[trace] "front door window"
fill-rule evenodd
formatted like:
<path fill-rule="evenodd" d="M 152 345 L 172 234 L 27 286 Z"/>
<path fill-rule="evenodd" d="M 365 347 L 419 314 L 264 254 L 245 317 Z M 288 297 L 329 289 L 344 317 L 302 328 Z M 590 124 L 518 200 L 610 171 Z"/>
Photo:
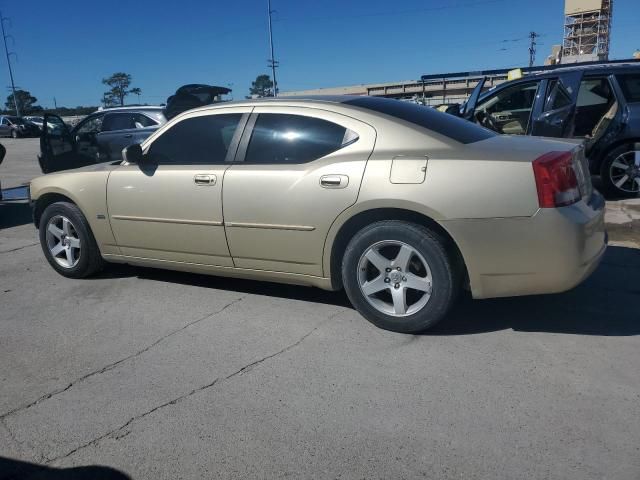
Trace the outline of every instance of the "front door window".
<path fill-rule="evenodd" d="M 476 116 L 480 123 L 500 133 L 507 134 L 526 134 L 527 132 L 539 82 L 533 81 L 518 84 L 510 87 L 505 88 L 495 93 L 482 101 L 476 108 Z"/>

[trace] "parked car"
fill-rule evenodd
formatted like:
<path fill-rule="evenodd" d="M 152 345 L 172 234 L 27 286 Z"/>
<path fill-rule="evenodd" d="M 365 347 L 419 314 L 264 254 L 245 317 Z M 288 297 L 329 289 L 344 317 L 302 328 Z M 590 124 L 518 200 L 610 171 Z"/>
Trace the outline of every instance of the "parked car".
<path fill-rule="evenodd" d="M 233 102 L 191 110 L 174 118 L 141 144 L 126 148 L 123 161 L 35 178 L 30 185 L 31 198 L 44 255 L 56 272 L 73 279 L 95 274 L 105 261 L 314 286 L 330 290 L 345 288 L 352 303 L 364 317 L 384 329 L 416 333 L 432 326 L 446 314 L 463 285 L 477 298 L 561 292 L 576 286 L 596 268 L 605 250 L 604 200 L 592 187 L 582 146 L 563 141 L 500 135 L 460 118 L 410 103 L 374 97 L 331 97 L 323 99 L 280 99 Z"/>
<path fill-rule="evenodd" d="M 0 136 L 17 138 L 24 137 L 35 137 L 39 136 L 40 132 L 37 126 L 21 117 L 13 116 L 0 116 Z"/>
<path fill-rule="evenodd" d="M 560 68 L 536 74 L 527 75 L 520 79 L 504 83 L 480 95 L 484 82 L 480 82 L 466 104 L 461 109 L 462 116 L 500 133 L 584 139 L 591 174 L 601 175 L 604 189 L 614 195 L 637 195 L 640 191 L 640 63 L 623 64 L 605 64 Z"/>
<path fill-rule="evenodd" d="M 38 127 L 41 133 L 43 131 L 44 127 L 44 117 L 42 116 L 25 116 L 24 119 L 32 123 Z"/>
<path fill-rule="evenodd" d="M 45 114 L 43 120 L 46 126 L 41 135 L 39 162 L 43 173 L 47 173 L 74 168 L 79 166 L 121 160 L 122 149 L 131 144 L 140 143 L 166 122 L 162 107 L 142 106 L 113 108 L 98 111 L 88 116 L 71 129 L 64 122 L 60 117 L 52 114 Z"/>

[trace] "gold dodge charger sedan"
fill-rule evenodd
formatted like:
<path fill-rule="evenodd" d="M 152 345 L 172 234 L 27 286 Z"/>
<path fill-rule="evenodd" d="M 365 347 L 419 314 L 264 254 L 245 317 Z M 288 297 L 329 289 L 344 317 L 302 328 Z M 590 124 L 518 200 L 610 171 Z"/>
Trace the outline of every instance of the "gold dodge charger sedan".
<path fill-rule="evenodd" d="M 39 177 L 30 184 L 35 221 L 45 257 L 58 273 L 75 279 L 97 273 L 105 261 L 312 286 L 330 290 L 345 288 L 352 303 L 365 318 L 382 328 L 400 332 L 419 332 L 432 326 L 446 314 L 462 287 L 469 289 L 474 299 L 558 292 L 573 288 L 596 268 L 606 248 L 602 198 L 592 187 L 582 146 L 555 140 L 502 136 L 467 121 L 414 104 L 372 97 L 322 97 L 305 99 L 275 99 L 225 103 L 186 111 L 162 127 L 142 144 L 125 148 L 122 162 L 95 165 Z M 63 145 L 64 138 L 49 138 L 51 145 Z"/>

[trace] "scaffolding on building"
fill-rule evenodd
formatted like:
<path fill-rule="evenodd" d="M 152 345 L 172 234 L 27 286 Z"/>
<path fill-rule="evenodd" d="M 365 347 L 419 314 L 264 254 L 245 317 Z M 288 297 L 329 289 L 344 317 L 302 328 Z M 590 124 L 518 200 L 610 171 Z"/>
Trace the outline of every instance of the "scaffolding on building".
<path fill-rule="evenodd" d="M 607 61 L 609 54 L 612 8 L 613 0 L 565 0 L 565 14 L 564 33 L 561 63 L 572 63 L 588 61 Z"/>

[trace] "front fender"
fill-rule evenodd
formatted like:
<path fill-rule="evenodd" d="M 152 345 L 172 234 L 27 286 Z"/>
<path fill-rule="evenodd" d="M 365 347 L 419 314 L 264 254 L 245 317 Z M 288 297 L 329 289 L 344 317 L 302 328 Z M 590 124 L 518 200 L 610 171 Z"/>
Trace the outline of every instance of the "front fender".
<path fill-rule="evenodd" d="M 118 248 L 109 223 L 108 216 L 106 193 L 106 186 L 110 172 L 107 168 L 96 171 L 79 171 L 45 175 L 32 180 L 30 187 L 31 200 L 35 208 L 46 208 L 48 203 L 52 203 L 59 200 L 61 196 L 66 197 L 78 207 L 87 220 L 101 252 L 105 254 L 111 253 L 116 254 L 120 253 Z"/>

